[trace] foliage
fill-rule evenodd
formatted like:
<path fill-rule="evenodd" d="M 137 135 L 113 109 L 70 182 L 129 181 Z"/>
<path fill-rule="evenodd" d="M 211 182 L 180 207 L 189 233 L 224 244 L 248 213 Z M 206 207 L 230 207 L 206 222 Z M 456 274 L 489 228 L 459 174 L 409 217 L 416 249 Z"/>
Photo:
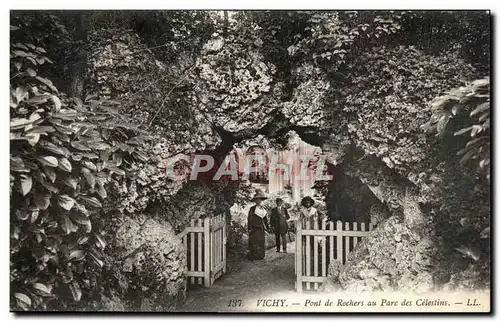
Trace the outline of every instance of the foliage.
<path fill-rule="evenodd" d="M 219 22 L 211 11 L 183 10 L 144 10 L 130 11 L 126 10 L 98 11 L 88 11 L 90 32 L 97 32 L 104 29 L 107 30 L 127 29 L 132 30 L 151 48 L 157 59 L 165 63 L 176 64 L 185 64 L 192 63 L 202 46 L 215 30 Z M 180 56 L 184 58 L 184 62 L 177 61 Z"/>
<path fill-rule="evenodd" d="M 312 56 L 314 64 L 321 66 L 330 72 L 342 71 L 351 66 L 357 55 L 365 51 L 369 48 L 375 45 L 379 46 L 385 43 L 390 39 L 392 35 L 397 34 L 401 28 L 399 21 L 406 12 L 389 12 L 365 11 L 361 12 L 353 11 L 346 11 L 342 12 L 319 12 L 311 14 L 308 21 L 308 25 L 304 30 L 309 34 L 288 49 L 291 56 L 297 59 L 302 55 Z"/>
<path fill-rule="evenodd" d="M 427 123 L 422 125 L 423 129 L 439 138 L 439 146 L 442 161 L 436 169 L 439 176 L 438 185 L 442 192 L 443 200 L 433 219 L 436 225 L 441 231 L 439 242 L 444 256 L 455 263 L 451 276 L 460 275 L 459 282 L 452 278 L 451 285 L 466 283 L 478 284 L 482 287 L 489 283 L 490 267 L 490 198 L 490 78 L 476 79 L 462 87 L 452 89 L 445 94 L 435 98 L 432 103 L 432 115 Z"/>
<path fill-rule="evenodd" d="M 462 127 L 461 129 L 454 132 L 453 136 L 462 136 L 467 137 L 467 141 L 465 145 L 457 154 L 460 158 L 460 164 L 474 164 L 478 171 L 485 174 L 488 180 L 490 179 L 490 83 L 489 78 L 485 78 L 476 80 L 466 86 L 450 90 L 447 94 L 438 97 L 432 102 L 433 113 L 429 121 L 421 126 L 427 131 L 431 133 L 436 132 L 436 136 L 443 136 L 450 128 Z M 451 120 L 455 121 L 454 127 L 448 126 Z"/>
<path fill-rule="evenodd" d="M 56 88 L 51 81 L 40 74 L 40 66 L 52 62 L 46 55 L 46 49 L 30 43 L 18 42 L 11 46 L 11 60 L 10 108 L 11 116 L 10 126 L 11 148 L 10 160 L 11 210 L 11 285 L 17 309 L 46 308 L 50 300 L 55 300 L 62 306 L 77 302 L 90 291 L 99 287 L 96 282 L 105 263 L 103 255 L 107 242 L 100 229 L 100 211 L 109 193 L 110 183 L 119 181 L 127 173 L 122 169 L 129 160 L 146 160 L 144 150 L 148 138 L 140 133 L 127 118 L 116 112 L 116 101 L 104 100 L 89 94 L 85 99 L 67 97 Z"/>
<path fill-rule="evenodd" d="M 440 54 L 454 52 L 471 64 L 481 73 L 488 73 L 490 66 L 490 21 L 491 17 L 487 11 L 413 11 L 407 13 L 401 23 L 404 34 L 404 43 L 408 45 L 413 45 L 427 53 Z"/>

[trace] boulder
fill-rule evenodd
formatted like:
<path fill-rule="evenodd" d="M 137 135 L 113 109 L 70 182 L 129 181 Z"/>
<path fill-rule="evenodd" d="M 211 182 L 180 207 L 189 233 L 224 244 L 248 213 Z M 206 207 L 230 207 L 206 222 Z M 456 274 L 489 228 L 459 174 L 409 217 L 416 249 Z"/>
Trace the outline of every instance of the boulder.
<path fill-rule="evenodd" d="M 116 232 L 114 245 L 119 259 L 115 263 L 118 267 L 125 280 L 122 287 L 126 288 L 129 300 L 128 307 L 148 311 L 172 311 L 184 301 L 186 294 L 186 257 L 184 247 L 171 226 L 168 222 L 150 218 L 141 215 L 136 218 L 126 217 L 121 226 Z"/>
<path fill-rule="evenodd" d="M 344 290 L 362 293 L 372 293 L 376 291 L 392 291 L 425 292 L 433 289 L 434 285 L 431 271 L 436 250 L 433 239 L 428 236 L 421 236 L 411 229 L 409 224 L 396 216 L 392 216 L 372 231 L 369 236 L 363 239 L 359 245 L 348 257 L 347 263 L 339 268 L 337 264 L 330 265 L 329 271 L 333 274 L 338 274 L 337 278 Z"/>

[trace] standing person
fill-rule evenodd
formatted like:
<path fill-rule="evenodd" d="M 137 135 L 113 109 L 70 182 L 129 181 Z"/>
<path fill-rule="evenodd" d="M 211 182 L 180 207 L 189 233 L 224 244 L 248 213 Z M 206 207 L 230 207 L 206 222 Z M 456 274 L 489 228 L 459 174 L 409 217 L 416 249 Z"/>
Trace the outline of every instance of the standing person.
<path fill-rule="evenodd" d="M 315 201 L 311 197 L 307 196 L 302 199 L 301 203 L 300 212 L 300 219 L 302 222 L 302 226 L 304 230 L 306 227 L 305 223 L 309 220 L 309 229 L 313 229 L 316 221 L 320 228 L 322 221 L 326 221 L 326 216 L 319 211 L 314 205 Z M 307 266 L 309 266 L 309 271 L 312 273 L 314 269 L 314 263 L 318 263 L 318 272 L 321 272 L 321 258 L 323 255 L 323 237 L 313 236 L 315 237 L 303 236 L 302 241 L 304 249 L 306 244 L 306 239 L 310 237 L 310 261 L 308 262 L 305 261 L 305 255 L 303 252 L 303 267 L 307 270 Z M 314 258 L 314 246 L 316 243 L 318 246 L 318 258 Z"/>
<path fill-rule="evenodd" d="M 265 195 L 261 190 L 257 190 L 256 194 L 252 200 L 256 204 L 250 208 L 248 216 L 248 226 L 249 234 L 248 245 L 249 249 L 248 258 L 251 260 L 257 260 L 264 259 L 265 255 L 265 230 L 269 230 L 269 227 L 266 210 L 261 206 L 263 200 L 268 199 Z"/>
<path fill-rule="evenodd" d="M 280 252 L 280 247 L 282 244 L 283 252 L 286 253 L 286 234 L 288 230 L 287 220 L 290 219 L 287 209 L 283 207 L 283 200 L 280 198 L 276 198 L 276 207 L 271 210 L 270 223 L 276 239 L 276 244 L 277 252 Z"/>
<path fill-rule="evenodd" d="M 312 228 L 314 224 L 314 221 L 317 221 L 319 225 L 320 223 L 321 225 L 321 221 L 326 219 L 324 215 L 320 212 L 314 206 L 315 201 L 311 197 L 307 196 L 302 199 L 301 203 L 301 207 L 299 208 L 300 214 L 300 216 L 303 221 L 305 220 L 309 220 L 311 224 Z"/>

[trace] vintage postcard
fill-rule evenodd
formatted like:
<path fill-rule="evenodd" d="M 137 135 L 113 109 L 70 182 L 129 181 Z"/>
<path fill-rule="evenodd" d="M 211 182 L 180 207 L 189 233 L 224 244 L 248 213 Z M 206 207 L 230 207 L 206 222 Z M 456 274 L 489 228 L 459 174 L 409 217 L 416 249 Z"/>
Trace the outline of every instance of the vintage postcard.
<path fill-rule="evenodd" d="M 133 312 L 295 312 L 300 313 L 491 312 L 491 265 L 490 90 L 491 14 L 485 11 L 357 10 L 241 10 L 46 10 L 10 10 L 10 311 Z"/>

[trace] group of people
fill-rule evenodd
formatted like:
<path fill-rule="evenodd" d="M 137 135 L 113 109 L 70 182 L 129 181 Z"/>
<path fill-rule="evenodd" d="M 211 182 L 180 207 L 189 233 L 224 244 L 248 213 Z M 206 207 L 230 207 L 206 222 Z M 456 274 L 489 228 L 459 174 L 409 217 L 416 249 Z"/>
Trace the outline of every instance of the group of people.
<path fill-rule="evenodd" d="M 276 242 L 276 251 L 280 253 L 281 247 L 284 253 L 288 252 L 286 248 L 287 243 L 286 238 L 289 231 L 288 223 L 292 220 L 289 215 L 288 211 L 285 207 L 281 198 L 276 198 L 276 206 L 272 209 L 269 217 L 266 209 L 262 206 L 262 202 L 268 197 L 259 189 L 252 200 L 256 204 L 250 208 L 248 216 L 249 244 L 249 249 L 248 258 L 251 260 L 260 260 L 265 258 L 265 232 L 274 233 Z M 324 216 L 314 207 L 314 201 L 311 197 L 307 196 L 302 199 L 300 209 L 299 207 L 300 214 L 298 220 L 308 219 L 320 221 L 324 220 Z"/>

